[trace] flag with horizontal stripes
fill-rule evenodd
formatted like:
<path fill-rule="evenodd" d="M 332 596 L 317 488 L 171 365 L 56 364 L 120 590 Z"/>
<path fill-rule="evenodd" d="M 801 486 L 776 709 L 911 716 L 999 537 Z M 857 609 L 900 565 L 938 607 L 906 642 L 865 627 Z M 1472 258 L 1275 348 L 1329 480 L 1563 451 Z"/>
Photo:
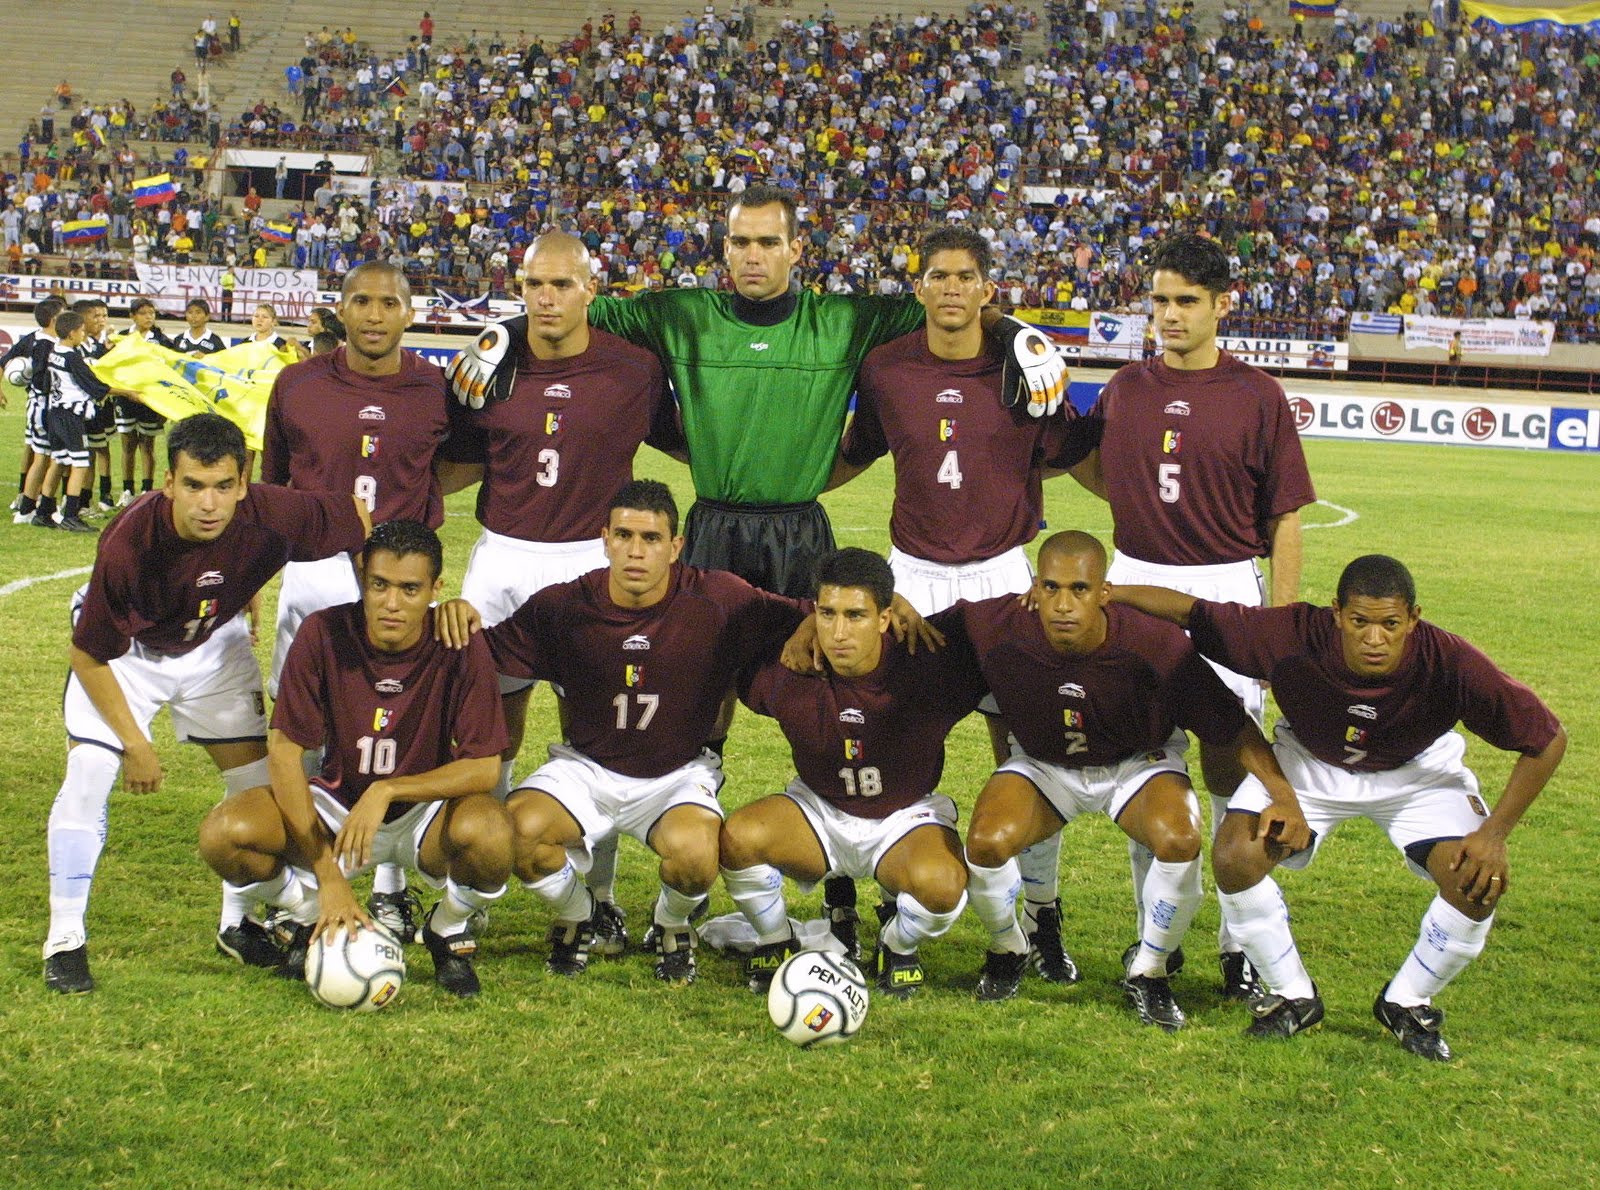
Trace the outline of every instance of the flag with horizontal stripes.
<path fill-rule="evenodd" d="M 1336 14 L 1337 4 L 1334 0 L 1289 0 L 1289 12 L 1291 16 L 1298 14 L 1307 17 L 1322 17 L 1331 18 Z"/>
<path fill-rule="evenodd" d="M 90 241 L 105 237 L 107 230 L 106 223 L 93 219 L 64 222 L 62 226 L 62 241 L 69 243 L 78 243 Z"/>
<path fill-rule="evenodd" d="M 169 174 L 164 173 L 141 179 L 136 179 L 132 184 L 132 188 L 135 206 L 159 205 L 176 197 L 177 189 Z"/>
<path fill-rule="evenodd" d="M 407 88 L 401 79 L 395 78 L 385 89 L 385 93 L 396 98 L 406 98 L 409 93 Z"/>
<path fill-rule="evenodd" d="M 292 243 L 295 237 L 295 230 L 293 225 L 273 223 L 265 223 L 261 234 L 263 239 L 269 242 L 279 244 L 287 244 Z"/>

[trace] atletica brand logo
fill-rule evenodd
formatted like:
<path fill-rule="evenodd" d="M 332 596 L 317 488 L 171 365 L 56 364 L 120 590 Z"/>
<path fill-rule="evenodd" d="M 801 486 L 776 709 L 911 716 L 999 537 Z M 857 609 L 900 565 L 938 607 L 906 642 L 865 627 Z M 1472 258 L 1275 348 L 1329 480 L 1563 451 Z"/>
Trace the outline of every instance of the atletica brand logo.
<path fill-rule="evenodd" d="M 960 389 L 948 388 L 938 393 L 935 398 L 936 403 L 940 403 L 959 404 L 964 402 L 964 396 Z"/>
<path fill-rule="evenodd" d="M 225 577 L 221 572 L 214 570 L 208 570 L 200 575 L 196 580 L 196 587 L 205 587 L 219 585 L 225 583 Z"/>
<path fill-rule="evenodd" d="M 623 650 L 649 650 L 651 646 L 650 641 L 647 636 L 641 634 L 637 634 L 627 638 L 622 645 Z"/>
<path fill-rule="evenodd" d="M 1070 697 L 1082 699 L 1086 697 L 1085 689 L 1080 684 L 1068 682 L 1058 687 L 1058 693 Z"/>
<path fill-rule="evenodd" d="M 864 714 L 860 709 L 854 708 L 845 708 L 839 712 L 839 721 L 844 723 L 857 724 L 864 724 L 865 720 Z"/>
<path fill-rule="evenodd" d="M 1356 704 L 1347 707 L 1347 713 L 1370 720 L 1376 720 L 1378 714 L 1375 708 L 1366 704 Z"/>
<path fill-rule="evenodd" d="M 1164 413 L 1168 415 L 1181 416 L 1189 416 L 1191 411 L 1189 403 L 1185 401 L 1179 400 L 1170 403 L 1164 408 Z"/>
<path fill-rule="evenodd" d="M 377 693 L 386 695 L 403 693 L 404 685 L 401 681 L 390 678 L 384 678 L 375 683 L 374 688 Z"/>
<path fill-rule="evenodd" d="M 546 387 L 544 391 L 544 396 L 555 399 L 570 399 L 572 395 L 572 391 L 570 387 L 564 384 L 556 383 Z"/>
<path fill-rule="evenodd" d="M 751 350 L 759 352 L 769 350 L 770 346 L 767 342 L 753 342 L 749 345 Z"/>
<path fill-rule="evenodd" d="M 384 409 L 377 405 L 368 405 L 360 410 L 358 414 L 358 420 L 379 421 L 387 420 Z"/>

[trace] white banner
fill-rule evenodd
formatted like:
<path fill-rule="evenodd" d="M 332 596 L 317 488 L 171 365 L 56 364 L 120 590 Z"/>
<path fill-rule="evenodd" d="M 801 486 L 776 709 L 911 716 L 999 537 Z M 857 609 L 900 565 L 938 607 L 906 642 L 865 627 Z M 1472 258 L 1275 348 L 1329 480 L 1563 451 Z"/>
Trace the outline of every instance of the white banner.
<path fill-rule="evenodd" d="M 1399 397 L 1366 397 L 1320 391 L 1290 392 L 1288 397 L 1298 431 L 1304 437 L 1312 437 L 1544 449 L 1550 445 L 1550 408 L 1546 406 Z"/>
<path fill-rule="evenodd" d="M 1462 353 L 1531 356 L 1548 356 L 1554 337 L 1555 323 L 1508 319 L 1457 319 L 1407 315 L 1404 319 L 1404 342 L 1407 349 L 1430 348 L 1448 351 L 1456 333 L 1460 332 Z"/>
<path fill-rule="evenodd" d="M 1087 342 L 1081 351 L 1082 358 L 1122 360 L 1139 360 L 1144 356 L 1144 337 L 1148 316 L 1141 314 L 1116 314 L 1095 312 L 1090 315 Z"/>
<path fill-rule="evenodd" d="M 255 149 L 230 148 L 224 151 L 220 164 L 225 167 L 274 169 L 281 157 L 290 170 L 314 170 L 319 161 L 327 159 L 338 173 L 366 173 L 371 161 L 367 154 L 297 150 Z"/>
<path fill-rule="evenodd" d="M 233 297 L 233 320 L 248 321 L 250 312 L 258 303 L 272 303 L 280 319 L 293 322 L 305 320 L 312 306 L 320 304 L 317 270 L 235 268 L 233 272 L 237 282 Z M 224 266 L 168 265 L 137 263 L 135 267 L 144 290 L 155 299 L 159 312 L 170 315 L 181 315 L 187 302 L 195 297 L 209 301 L 214 316 L 221 317 L 222 303 L 221 276 L 225 270 Z"/>
<path fill-rule="evenodd" d="M 1243 337 L 1218 337 L 1219 345 L 1247 364 L 1265 369 L 1326 371 L 1349 371 L 1349 351 L 1347 343 L 1330 340 L 1314 341 L 1291 339 Z"/>
<path fill-rule="evenodd" d="M 373 183 L 375 179 L 369 175 L 350 176 L 342 175 L 333 177 L 330 184 L 335 199 L 352 198 L 364 205 L 370 205 Z"/>

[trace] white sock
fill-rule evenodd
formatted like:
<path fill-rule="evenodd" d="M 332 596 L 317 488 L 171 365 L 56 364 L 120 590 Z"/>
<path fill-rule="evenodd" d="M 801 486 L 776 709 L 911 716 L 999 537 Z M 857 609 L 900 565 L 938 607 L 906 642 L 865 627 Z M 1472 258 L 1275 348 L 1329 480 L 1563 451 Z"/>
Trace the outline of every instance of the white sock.
<path fill-rule="evenodd" d="M 69 751 L 65 778 L 50 812 L 47 830 L 50 920 L 44 956 L 80 946 L 86 938 L 86 910 L 93 877 L 107 834 L 109 796 L 122 762 L 118 754 L 94 745 L 77 745 Z"/>
<path fill-rule="evenodd" d="M 591 850 L 591 864 L 585 879 L 587 885 L 598 901 L 615 901 L 614 885 L 617 862 L 619 835 L 613 834 L 598 841 Z"/>
<path fill-rule="evenodd" d="M 407 880 L 404 868 L 399 864 L 385 863 L 375 867 L 373 882 L 373 892 L 387 894 L 403 892 L 407 886 Z"/>
<path fill-rule="evenodd" d="M 755 929 L 760 944 L 782 941 L 790 936 L 790 927 L 782 886 L 782 874 L 772 865 L 758 864 L 744 869 L 721 869 L 721 875 L 731 899 Z"/>
<path fill-rule="evenodd" d="M 1038 908 L 1052 907 L 1059 896 L 1059 877 L 1061 834 L 1057 832 L 1049 837 L 1023 850 L 1016 858 L 1026 902 L 1025 911 L 1030 930 Z"/>
<path fill-rule="evenodd" d="M 258 902 L 255 898 L 245 895 L 239 886 L 223 881 L 221 907 L 219 919 L 219 933 L 242 922 Z"/>
<path fill-rule="evenodd" d="M 515 760 L 502 760 L 500 764 L 499 777 L 491 792 L 496 799 L 503 803 L 507 801 L 513 788 Z"/>
<path fill-rule="evenodd" d="M 1436 895 L 1423 917 L 1417 942 L 1388 987 L 1385 998 L 1403 1006 L 1426 1005 L 1482 952 L 1493 921 L 1493 915 L 1481 921 L 1471 919 L 1447 903 L 1442 896 Z"/>
<path fill-rule="evenodd" d="M 249 902 L 261 902 L 287 912 L 299 924 L 310 924 L 316 921 L 318 900 L 316 886 L 303 880 L 298 869 L 284 865 L 276 875 L 265 880 L 243 885 L 224 884 L 225 893 L 232 893 Z"/>
<path fill-rule="evenodd" d="M 1145 912 L 1144 892 L 1155 853 L 1136 840 L 1129 838 L 1127 842 L 1132 882 L 1132 895 L 1136 925 L 1136 929 L 1142 931 Z"/>
<path fill-rule="evenodd" d="M 1190 861 L 1175 863 L 1156 860 L 1152 863 L 1143 888 L 1145 919 L 1141 927 L 1140 948 L 1129 966 L 1129 975 L 1166 975 L 1168 954 L 1180 945 L 1202 898 L 1201 861 L 1198 856 Z"/>
<path fill-rule="evenodd" d="M 990 934 L 989 951 L 1004 953 L 1026 953 L 1029 948 L 1026 938 L 1017 921 L 1016 900 L 1022 886 L 1022 879 L 1015 860 L 1009 860 L 999 867 L 989 868 L 976 865 L 968 858 L 969 883 L 968 890 L 971 908 Z"/>
<path fill-rule="evenodd" d="M 1270 875 L 1251 888 L 1235 893 L 1217 892 L 1222 914 L 1229 924 L 1232 937 L 1237 939 L 1262 981 L 1269 990 L 1289 999 L 1305 999 L 1315 994 L 1315 988 L 1303 963 L 1290 929 L 1290 915 L 1280 888 Z"/>
<path fill-rule="evenodd" d="M 907 954 L 917 951 L 922 943 L 940 936 L 950 929 L 966 906 L 968 898 L 964 891 L 955 908 L 947 913 L 934 913 L 908 892 L 903 891 L 896 896 L 897 913 L 883 929 L 880 936 L 880 942 L 896 953 Z"/>
<path fill-rule="evenodd" d="M 502 884 L 498 889 L 487 892 L 457 883 L 452 876 L 446 878 L 444 896 L 436 904 L 429 917 L 428 928 L 436 935 L 442 937 L 456 936 L 465 930 L 468 921 L 475 912 L 486 907 L 505 893 L 506 885 Z"/>
<path fill-rule="evenodd" d="M 653 919 L 655 923 L 665 928 L 679 928 L 687 926 L 689 915 L 705 898 L 706 894 L 689 894 L 681 892 L 663 883 L 655 907 Z"/>
<path fill-rule="evenodd" d="M 1227 917 L 1220 919 L 1218 934 L 1218 945 L 1219 953 L 1239 952 L 1243 949 L 1240 940 L 1231 932 Z M 1231 796 L 1222 796 L 1210 795 L 1212 813 L 1212 837 L 1213 845 L 1227 814 L 1227 809 Z"/>
<path fill-rule="evenodd" d="M 565 863 L 559 871 L 538 881 L 524 882 L 524 887 L 533 892 L 553 906 L 557 922 L 567 923 L 587 921 L 593 912 L 593 900 L 588 890 L 581 881 L 576 870 L 569 861 Z"/>

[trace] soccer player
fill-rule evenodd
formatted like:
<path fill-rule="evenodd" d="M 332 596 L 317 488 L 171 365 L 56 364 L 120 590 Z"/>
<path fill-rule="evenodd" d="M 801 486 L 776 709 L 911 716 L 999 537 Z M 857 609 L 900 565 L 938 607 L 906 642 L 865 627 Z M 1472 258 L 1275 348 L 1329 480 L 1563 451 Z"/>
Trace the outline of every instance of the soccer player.
<path fill-rule="evenodd" d="M 265 484 L 248 487 L 243 477 L 245 449 L 241 430 L 219 415 L 199 414 L 177 423 L 168 436 L 168 468 L 163 490 L 137 499 L 101 536 L 91 580 L 77 596 L 64 715 L 70 745 L 66 775 L 49 817 L 50 927 L 44 948 L 46 984 L 59 992 L 90 992 L 85 920 L 90 884 L 106 836 L 108 799 L 120 768 L 131 793 L 153 792 L 165 777 L 149 735 L 150 722 L 162 707 L 169 707 L 178 739 L 202 744 L 218 766 L 229 794 L 267 784 L 265 726 L 260 676 L 239 611 L 290 558 L 312 558 L 359 547 L 369 527 L 364 506 L 341 495 L 293 492 Z M 244 917 L 245 903 L 226 899 L 217 944 L 225 953 L 253 965 L 275 965 L 279 957 L 261 925 Z"/>
<path fill-rule="evenodd" d="M 25 414 L 24 441 L 20 465 L 18 493 L 10 505 L 15 523 L 22 523 L 32 518 L 37 498 L 26 494 L 27 480 L 35 454 L 34 439 L 30 432 L 35 420 L 35 400 L 32 383 L 35 366 L 35 352 L 38 342 L 54 340 L 49 328 L 66 305 L 61 299 L 52 297 L 36 303 L 33 313 L 38 329 L 22 335 L 0 359 L 0 368 L 4 368 L 7 378 L 28 392 Z M 39 425 L 42 432 L 42 405 L 38 411 Z"/>
<path fill-rule="evenodd" d="M 434 466 L 437 450 L 449 433 L 448 396 L 441 372 L 401 346 L 413 314 L 410 287 L 402 271 L 384 262 L 367 262 L 348 271 L 341 287 L 340 315 L 350 337 L 342 348 L 288 367 L 277 375 L 267 407 L 262 458 L 263 479 L 304 490 L 352 492 L 378 521 L 413 520 L 435 529 L 444 521 L 443 497 Z M 286 566 L 279 598 L 269 690 L 276 698 L 281 670 L 300 624 L 312 611 L 356 601 L 361 596 L 350 556 L 341 554 Z M 372 912 L 404 942 L 414 939 L 419 903 L 408 892 L 404 871 L 383 863 L 375 876 Z"/>
<path fill-rule="evenodd" d="M 116 397 L 96 403 L 96 414 L 86 427 L 86 442 L 92 457 L 92 475 L 98 473 L 98 500 L 94 510 L 99 513 L 109 513 L 115 511 L 111 489 L 111 466 L 109 438 L 115 427 Z M 85 338 L 78 350 L 87 361 L 94 361 L 109 351 L 111 345 L 107 337 L 108 306 L 102 299 L 82 299 L 73 303 L 71 309 L 84 317 Z M 86 494 L 83 508 L 88 511 L 89 501 Z"/>
<path fill-rule="evenodd" d="M 1413 948 L 1374 1002 L 1374 1014 L 1407 1051 L 1432 1060 L 1449 1061 L 1451 1051 L 1441 1034 L 1444 1014 L 1432 1001 L 1481 952 L 1510 879 L 1506 838 L 1560 764 L 1567 743 L 1564 728 L 1541 700 L 1463 639 L 1421 619 L 1413 578 L 1402 563 L 1385 555 L 1366 555 L 1343 570 L 1331 609 L 1299 603 L 1268 609 L 1196 598 L 1185 593 L 1144 586 L 1117 586 L 1113 598 L 1187 627 L 1200 651 L 1232 670 L 1270 682 L 1282 714 L 1273 749 L 1296 790 L 1311 836 L 1301 848 L 1274 834 L 1262 788 L 1248 777 L 1233 796 L 1212 859 L 1222 912 L 1266 984 L 1268 994 L 1253 1003 L 1249 1036 L 1287 1038 L 1322 1021 L 1324 1006 L 1299 954 L 1273 867 L 1305 868 L 1329 834 L 1348 818 L 1367 817 L 1384 830 L 1414 873 L 1438 886 Z M 1463 763 L 1465 740 L 1453 727 L 1459 722 L 1497 748 L 1519 753 L 1492 813 L 1480 796 L 1477 778 Z"/>
<path fill-rule="evenodd" d="M 1085 420 L 1100 437 L 1100 448 L 1072 470 L 1077 479 L 1111 504 L 1116 555 L 1108 576 L 1113 583 L 1145 583 L 1178 589 L 1210 599 L 1279 606 L 1296 598 L 1301 570 L 1301 508 L 1316 498 L 1288 403 L 1278 381 L 1232 356 L 1217 344 L 1218 323 L 1231 310 L 1230 268 L 1225 250 L 1210 238 L 1180 233 L 1158 243 L 1149 264 L 1152 317 L 1161 339 L 1160 356 L 1118 370 Z M 1200 741 L 1200 762 L 1211 799 L 1214 832 L 1224 819 L 1228 800 L 1244 775 L 1228 749 Z M 1260 988 L 1226 922 L 1219 936 L 1224 995 L 1248 1001 Z M 1048 845 L 1022 858 L 1022 871 L 1029 901 L 1054 901 L 1060 861 Z M 1263 723 L 1264 691 L 1253 679 L 1218 671 L 1259 725 Z M 1136 914 L 1144 917 L 1140 898 L 1150 854 L 1135 842 L 1130 843 Z M 1271 559 L 1271 591 L 1264 591 L 1258 558 Z"/>
<path fill-rule="evenodd" d="M 267 743 L 271 787 L 238 792 L 213 809 L 200 830 L 201 855 L 239 895 L 284 909 L 296 924 L 280 973 L 303 978 L 306 948 L 314 937 L 373 924 L 354 897 L 349 877 L 382 860 L 417 867 L 431 884 L 444 889 L 421 933 L 435 966 L 435 982 L 458 997 L 478 995 L 481 985 L 472 963 L 478 946 L 469 926 L 470 916 L 503 893 L 511 862 L 511 828 L 505 808 L 491 794 L 504 735 L 492 662 L 481 638 L 456 651 L 435 640 L 431 605 L 442 588 L 442 545 L 433 530 L 415 521 L 391 521 L 377 525 L 360 554 L 361 601 L 315 612 L 302 623 L 283 670 Z M 308 782 L 304 767 L 306 753 L 321 753 L 321 770 Z M 310 870 L 317 883 L 308 888 L 295 867 Z"/>
<path fill-rule="evenodd" d="M 1167 957 L 1177 949 L 1201 901 L 1201 819 L 1184 761 L 1187 728 L 1214 745 L 1228 747 L 1238 762 L 1263 781 L 1263 829 L 1281 830 L 1286 842 L 1303 845 L 1307 837 L 1290 789 L 1259 730 L 1182 633 L 1157 620 L 1110 606 L 1104 546 L 1088 534 L 1070 531 L 1053 535 L 1041 547 L 1033 590 L 1036 612 L 1009 596 L 955 607 L 963 632 L 1020 748 L 988 781 L 975 804 L 967 841 L 972 905 L 992 937 L 977 995 L 983 1000 L 1003 1000 L 1016 993 L 1030 947 L 1016 920 L 1015 902 L 1022 876 L 1011 861 L 1025 848 L 1060 833 L 1064 825 L 1087 811 L 1103 813 L 1155 855 L 1144 885 L 1140 939 L 1121 986 L 1141 1022 L 1174 1032 L 1186 1023 L 1169 987 Z"/>
<path fill-rule="evenodd" d="M 599 522 L 606 501 L 633 478 L 634 453 L 646 439 L 671 446 L 675 415 L 661 366 L 651 353 L 589 325 L 588 310 L 596 289 L 590 255 L 579 238 L 552 231 L 530 245 L 523 263 L 523 297 L 528 310 L 527 332 L 516 344 L 516 368 L 508 397 L 477 410 L 452 402 L 450 438 L 441 455 L 440 476 L 447 493 L 480 481 L 476 516 L 484 529 L 469 559 L 461 595 L 492 625 L 504 620 L 537 591 L 608 565 Z M 595 953 L 619 955 L 627 944 L 625 916 L 613 897 L 615 847 L 602 847 L 588 876 L 597 900 Z M 509 796 L 533 683 L 503 675 L 500 684 L 509 739 L 496 792 Z"/>
<path fill-rule="evenodd" d="M 630 834 L 660 856 L 661 888 L 645 947 L 659 952 L 654 974 L 668 982 L 692 982 L 696 975 L 691 919 L 717 875 L 721 757 L 704 747 L 726 692 L 744 667 L 776 651 L 804 617 L 803 603 L 756 589 L 734 575 L 679 565 L 678 510 L 669 488 L 653 480 L 627 483 L 609 502 L 604 542 L 609 567 L 545 588 L 484 634 L 500 674 L 549 681 L 566 695 L 569 742 L 550 746 L 549 761 L 524 780 L 508 801 L 515 829 L 514 870 L 521 881 L 555 909 L 548 969 L 571 977 L 585 970 L 594 933 L 595 900 L 578 875 L 597 841 L 617 833 Z M 480 621 L 471 604 L 453 600 L 444 617 L 458 639 Z"/>
<path fill-rule="evenodd" d="M 186 329 L 171 340 L 171 345 L 176 351 L 199 356 L 224 350 L 227 345 L 220 335 L 210 330 L 208 325 L 211 312 L 208 302 L 202 298 L 193 298 L 186 305 L 185 311 Z"/>
<path fill-rule="evenodd" d="M 65 500 L 59 522 L 52 521 L 45 503 L 41 503 L 33 523 L 83 534 L 96 531 L 80 518 L 85 500 L 83 493 L 91 474 L 92 455 L 88 442 L 89 426 L 98 420 L 99 408 L 114 391 L 92 373 L 81 349 L 88 336 L 84 315 L 67 309 L 58 316 L 54 324 L 57 338 L 47 357 L 47 402 L 45 421 L 51 461 L 43 477 L 41 491 L 47 493 L 54 491 L 61 474 L 65 472 Z"/>
<path fill-rule="evenodd" d="M 29 523 L 46 529 L 56 526 L 55 487 L 46 488 L 45 479 L 52 466 L 47 421 L 50 392 L 49 358 L 57 346 L 57 321 L 67 307 L 60 299 L 47 299 L 35 308 L 35 317 L 40 323 L 38 330 L 26 335 L 5 359 L 16 363 L 14 375 L 22 379 L 28 394 L 25 410 L 24 443 L 25 468 L 13 523 Z"/>
<path fill-rule="evenodd" d="M 133 502 L 136 462 L 141 473 L 141 494 L 153 490 L 155 469 L 155 441 L 165 425 L 165 418 L 136 399 L 117 398 L 115 424 L 123 443 L 122 458 L 123 490 L 117 504 L 124 508 Z M 172 348 L 174 344 L 157 325 L 157 309 L 150 299 L 140 297 L 130 304 L 131 326 L 120 333 L 119 337 L 133 335 L 163 347 Z"/>
<path fill-rule="evenodd" d="M 979 671 L 954 650 L 911 652 L 886 637 L 895 576 L 884 558 L 863 549 L 844 549 L 824 557 L 818 568 L 813 626 L 827 665 L 821 678 L 792 672 L 773 659 L 741 681 L 741 698 L 752 711 L 777 719 L 789 744 L 797 774 L 785 791 L 741 807 L 723 823 L 719 847 L 722 878 L 733 900 L 757 931 L 758 945 L 745 963 L 751 991 L 766 992 L 775 971 L 796 948 L 782 892 L 783 876 L 812 886 L 831 873 L 877 881 L 896 899 L 877 941 L 876 974 L 881 990 L 905 999 L 924 984 L 920 945 L 947 932 L 966 904 L 967 873 L 956 828 L 957 812 L 953 800 L 936 792 L 945 759 L 944 741 L 951 728 L 976 707 L 985 690 Z"/>

